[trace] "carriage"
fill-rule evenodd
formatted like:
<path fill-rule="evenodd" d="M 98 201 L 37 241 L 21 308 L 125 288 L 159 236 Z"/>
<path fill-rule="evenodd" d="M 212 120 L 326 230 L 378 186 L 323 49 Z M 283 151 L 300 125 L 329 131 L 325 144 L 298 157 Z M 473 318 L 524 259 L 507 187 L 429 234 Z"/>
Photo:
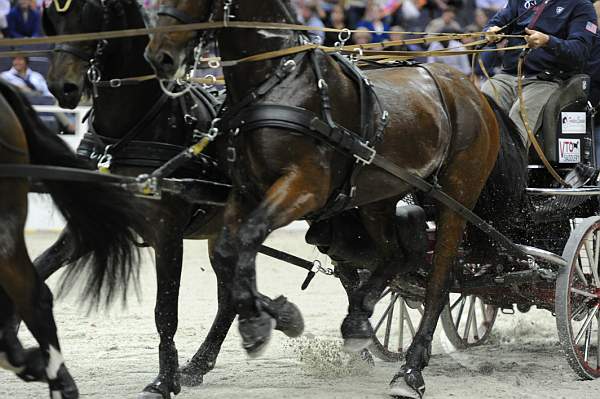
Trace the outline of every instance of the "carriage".
<path fill-rule="evenodd" d="M 600 345 L 597 333 L 600 329 L 600 273 L 598 263 L 600 256 L 600 221 L 598 202 L 599 187 L 592 186 L 570 189 L 552 188 L 553 181 L 537 156 L 531 153 L 529 168 L 529 185 L 546 188 L 527 188 L 535 223 L 523 237 L 534 247 L 548 252 L 528 263 L 518 262 L 507 256 L 502 263 L 495 259 L 482 260 L 476 263 L 470 262 L 466 248 L 461 251 L 453 271 L 452 285 L 446 306 L 441 315 L 441 325 L 448 341 L 458 350 L 483 345 L 490 335 L 498 312 L 514 314 L 515 310 L 525 313 L 533 306 L 547 310 L 555 316 L 560 343 L 570 365 L 578 376 L 584 379 L 600 378 Z M 595 110 L 588 102 L 589 76 L 577 75 L 564 82 L 544 108 L 542 127 L 536 132 L 547 158 L 563 177 L 577 162 L 590 166 L 597 165 L 593 130 Z M 372 319 L 376 335 L 370 349 L 373 354 L 384 361 L 399 361 L 410 344 L 423 312 L 426 270 L 420 270 L 411 276 L 393 281 L 383 294 Z M 427 219 L 427 234 L 430 249 L 435 239 L 435 224 Z M 415 198 L 408 198 L 399 205 L 398 211 L 414 206 Z M 550 253 L 561 254 L 560 258 Z"/>

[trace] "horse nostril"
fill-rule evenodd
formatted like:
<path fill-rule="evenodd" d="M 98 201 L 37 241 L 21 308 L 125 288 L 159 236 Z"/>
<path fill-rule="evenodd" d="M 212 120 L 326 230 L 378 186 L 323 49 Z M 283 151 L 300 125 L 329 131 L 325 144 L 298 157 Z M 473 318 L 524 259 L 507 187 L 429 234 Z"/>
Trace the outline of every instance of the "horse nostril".
<path fill-rule="evenodd" d="M 71 83 L 64 83 L 63 88 L 63 92 L 65 95 L 69 95 L 77 93 L 79 91 L 79 87 L 75 84 Z"/>
<path fill-rule="evenodd" d="M 162 52 L 160 56 L 160 64 L 164 67 L 173 67 L 174 65 L 174 60 L 168 53 L 164 52 Z"/>

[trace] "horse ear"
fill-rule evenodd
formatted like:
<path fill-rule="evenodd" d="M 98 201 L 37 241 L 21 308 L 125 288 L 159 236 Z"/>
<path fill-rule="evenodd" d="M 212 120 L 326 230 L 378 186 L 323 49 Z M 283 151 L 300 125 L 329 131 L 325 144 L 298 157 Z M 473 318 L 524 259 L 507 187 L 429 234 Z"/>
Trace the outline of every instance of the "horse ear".
<path fill-rule="evenodd" d="M 56 31 L 46 9 L 44 9 L 42 15 L 42 28 L 44 32 L 47 36 L 52 36 L 56 35 Z"/>

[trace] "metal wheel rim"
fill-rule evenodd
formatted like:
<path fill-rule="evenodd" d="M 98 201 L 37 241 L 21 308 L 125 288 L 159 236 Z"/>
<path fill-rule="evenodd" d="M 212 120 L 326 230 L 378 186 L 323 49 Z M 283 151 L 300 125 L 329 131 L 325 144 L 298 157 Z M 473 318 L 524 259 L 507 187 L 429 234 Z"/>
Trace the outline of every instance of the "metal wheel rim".
<path fill-rule="evenodd" d="M 600 218 L 588 218 L 580 224 L 570 237 L 563 256 L 570 264 L 561 270 L 557 281 L 556 294 L 556 304 L 557 324 L 560 340 L 569 362 L 574 371 L 581 377 L 587 379 L 600 378 L 600 272 L 599 268 L 600 252 Z"/>
<path fill-rule="evenodd" d="M 393 362 L 402 360 L 406 349 L 408 349 L 417 330 L 424 311 L 423 303 L 418 304 L 417 309 L 412 309 L 400 293 L 388 287 L 381 296 L 375 311 L 371 319 L 371 322 L 375 332 L 370 349 L 373 354 L 382 360 Z"/>

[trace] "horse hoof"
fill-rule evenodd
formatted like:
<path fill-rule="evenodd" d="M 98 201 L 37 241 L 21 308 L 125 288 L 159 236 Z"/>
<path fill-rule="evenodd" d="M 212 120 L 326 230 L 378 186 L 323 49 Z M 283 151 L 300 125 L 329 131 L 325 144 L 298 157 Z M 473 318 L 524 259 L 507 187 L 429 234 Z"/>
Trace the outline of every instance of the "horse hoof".
<path fill-rule="evenodd" d="M 144 391 L 140 393 L 139 393 L 137 397 L 137 399 L 170 399 L 170 395 L 165 397 L 163 394 L 155 392 L 148 392 Z"/>
<path fill-rule="evenodd" d="M 372 343 L 373 331 L 372 327 L 367 317 L 361 317 L 361 315 L 348 315 L 344 320 L 341 327 L 342 336 L 344 339 L 344 350 L 351 352 L 359 352 L 367 348 Z"/>
<path fill-rule="evenodd" d="M 395 398 L 403 398 L 422 399 L 425 392 L 425 384 L 420 372 L 414 369 L 410 369 L 403 365 L 400 372 L 396 374 L 390 383 L 390 388 L 389 395 Z"/>
<path fill-rule="evenodd" d="M 137 399 L 171 399 L 170 392 L 162 391 L 159 386 L 152 385 L 148 385 L 144 390 L 138 394 Z"/>
<path fill-rule="evenodd" d="M 301 336 L 304 330 L 304 322 L 303 317 L 298 307 L 283 296 L 279 296 L 278 298 L 274 299 L 270 305 L 276 315 L 275 317 L 276 321 L 275 329 L 280 331 L 290 338 L 295 338 Z"/>
<path fill-rule="evenodd" d="M 276 320 L 265 312 L 261 312 L 259 316 L 246 319 L 239 319 L 239 331 L 243 341 L 242 345 L 250 358 L 255 358 L 260 356 L 265 350 L 270 340 L 271 332 L 276 324 Z"/>
<path fill-rule="evenodd" d="M 372 342 L 372 338 L 350 338 L 344 340 L 343 350 L 350 353 L 356 353 L 361 352 L 370 346 Z"/>

